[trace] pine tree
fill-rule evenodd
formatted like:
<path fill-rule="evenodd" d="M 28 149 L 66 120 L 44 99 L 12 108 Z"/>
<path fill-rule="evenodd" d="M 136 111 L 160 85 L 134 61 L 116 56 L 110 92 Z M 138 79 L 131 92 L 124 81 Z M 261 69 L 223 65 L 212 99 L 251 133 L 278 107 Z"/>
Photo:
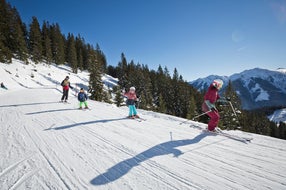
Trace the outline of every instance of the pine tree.
<path fill-rule="evenodd" d="M 278 128 L 279 134 L 279 138 L 282 139 L 286 139 L 286 124 L 282 122 L 281 121 Z"/>
<path fill-rule="evenodd" d="M 61 27 L 57 24 L 53 25 L 52 25 L 50 30 L 51 32 L 51 38 L 50 36 L 52 43 L 52 53 L 54 62 L 59 65 L 60 64 L 64 64 L 65 60 L 65 38 L 62 34 L 60 28 Z"/>
<path fill-rule="evenodd" d="M 127 61 L 124 54 L 122 52 L 121 56 L 121 60 L 118 65 L 118 69 L 119 81 L 118 83 L 121 88 L 126 88 L 128 84 L 128 82 L 127 77 L 128 79 L 127 72 Z"/>
<path fill-rule="evenodd" d="M 83 65 L 83 70 L 87 70 L 89 67 L 88 63 L 89 65 L 88 56 L 89 58 L 88 54 L 90 47 L 90 45 L 88 44 L 83 44 L 82 51 L 82 58 L 83 62 L 82 67 Z"/>
<path fill-rule="evenodd" d="M 197 112 L 196 111 L 197 107 L 196 109 L 195 99 L 193 95 L 190 95 L 189 100 L 189 106 L 187 110 L 185 111 L 187 111 L 187 115 L 186 117 L 187 119 L 191 119 L 195 116 Z"/>
<path fill-rule="evenodd" d="M 52 61 L 52 53 L 51 46 L 50 31 L 49 32 L 50 27 L 48 22 L 44 21 L 42 27 L 42 44 L 43 50 L 42 54 L 45 59 L 49 65 Z"/>
<path fill-rule="evenodd" d="M 120 107 L 123 102 L 123 98 L 121 90 L 119 87 L 120 86 L 115 86 L 113 87 L 113 91 L 115 94 L 115 102 L 117 107 Z"/>
<path fill-rule="evenodd" d="M 10 42 L 12 37 L 10 29 L 10 20 L 12 16 L 11 8 L 10 4 L 6 3 L 6 1 L 5 0 L 1 0 L 0 3 L 0 14 L 1 12 L 0 21 L 0 61 L 2 62 L 6 62 L 11 63 L 13 55 L 13 51 L 10 46 L 11 46 Z"/>
<path fill-rule="evenodd" d="M 99 62 L 98 61 L 98 55 L 97 51 L 93 50 L 93 48 L 91 48 L 89 54 L 89 63 L 90 67 L 89 70 L 90 74 L 89 87 L 89 91 L 91 94 L 91 99 L 97 100 L 98 101 L 102 101 L 103 97 L 103 86 L 101 77 L 102 75 L 101 70 L 101 66 Z"/>
<path fill-rule="evenodd" d="M 67 57 L 67 61 L 70 65 L 72 69 L 73 74 L 74 73 L 77 73 L 77 67 L 78 69 L 77 62 L 77 57 L 75 44 L 75 40 L 73 35 L 69 33 L 67 39 L 67 49 L 66 53 Z"/>
<path fill-rule="evenodd" d="M 30 25 L 29 42 L 30 42 L 29 46 L 30 52 L 32 56 L 32 60 L 36 63 L 40 62 L 42 59 L 42 40 L 40 26 L 36 17 L 32 17 L 32 22 Z"/>
<path fill-rule="evenodd" d="M 150 76 L 150 72 L 148 66 L 146 65 L 142 65 L 142 70 L 141 68 L 142 75 L 142 79 L 140 81 L 140 86 L 142 90 L 141 94 L 144 94 L 144 103 L 145 104 L 141 103 L 143 108 L 146 109 L 152 109 L 153 105 L 152 104 L 153 97 L 152 99 L 152 85 Z"/>
<path fill-rule="evenodd" d="M 14 58 L 18 58 L 19 59 L 27 62 L 28 54 L 27 45 L 25 41 L 23 28 L 23 24 L 19 14 L 16 8 L 12 8 L 11 11 L 10 26 L 10 37 L 9 42 L 10 50 L 17 56 Z"/>
<path fill-rule="evenodd" d="M 0 62 L 6 62 L 11 63 L 12 61 L 12 53 L 9 49 L 5 44 L 6 44 L 4 38 L 4 36 L 0 35 Z M 1 27 L 0 29 L 1 31 Z"/>
<path fill-rule="evenodd" d="M 279 133 L 277 124 L 273 122 L 271 122 L 270 127 L 270 136 L 273 137 L 279 138 Z"/>
<path fill-rule="evenodd" d="M 242 126 L 239 126 L 240 124 L 239 120 L 241 119 L 240 115 L 241 111 L 241 104 L 238 96 L 236 92 L 234 90 L 231 81 L 229 81 L 228 85 L 224 93 L 224 97 L 230 98 L 231 102 L 231 104 L 226 102 L 221 103 L 220 105 L 221 115 L 223 116 L 221 122 L 220 122 L 224 129 L 225 128 L 230 129 L 234 129 Z M 234 110 L 233 112 L 233 110 L 231 106 L 232 103 Z"/>
<path fill-rule="evenodd" d="M 104 54 L 101 50 L 99 44 L 96 44 L 96 48 L 98 63 L 99 61 L 100 70 L 103 74 L 106 70 L 106 64 L 107 66 L 106 58 Z"/>
<path fill-rule="evenodd" d="M 178 96 L 180 96 L 179 92 L 180 93 L 179 74 L 176 68 L 175 68 L 173 73 L 173 77 L 171 83 L 171 88 L 169 90 L 169 98 L 170 102 L 169 107 L 171 111 L 172 109 L 171 113 L 176 116 L 180 116 L 181 114 L 181 107 L 180 102 L 181 98 Z"/>
<path fill-rule="evenodd" d="M 77 65 L 80 70 L 83 70 L 84 69 L 83 62 L 83 51 L 84 47 L 83 46 L 84 42 L 80 35 L 78 35 L 75 39 L 76 54 L 77 60 Z"/>
<path fill-rule="evenodd" d="M 162 113 L 166 113 L 167 110 L 166 105 L 166 104 L 162 95 L 163 94 L 160 94 L 158 100 L 158 106 L 157 110 Z"/>

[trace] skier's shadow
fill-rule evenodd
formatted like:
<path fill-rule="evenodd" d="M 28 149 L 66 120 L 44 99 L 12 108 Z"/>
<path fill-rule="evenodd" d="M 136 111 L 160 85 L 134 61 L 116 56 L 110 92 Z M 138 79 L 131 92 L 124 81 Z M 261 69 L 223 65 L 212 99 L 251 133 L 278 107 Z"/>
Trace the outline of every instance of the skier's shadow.
<path fill-rule="evenodd" d="M 25 115 L 32 115 L 46 113 L 58 112 L 69 111 L 78 110 L 76 109 L 66 108 L 68 109 L 59 109 L 51 110 L 47 110 L 36 112 L 25 113 L 27 114 Z"/>
<path fill-rule="evenodd" d="M 27 106 L 43 105 L 48 104 L 56 104 L 57 103 L 58 105 L 59 102 L 39 102 L 37 103 L 31 103 L 19 104 L 5 105 L 1 105 L 0 108 L 10 107 L 14 107 Z"/>
<path fill-rule="evenodd" d="M 47 130 L 62 130 L 70 128 L 79 126 L 83 125 L 87 125 L 99 123 L 105 123 L 110 122 L 123 120 L 127 120 L 129 118 L 117 118 L 113 119 L 105 119 L 101 120 L 91 121 L 76 123 L 68 125 L 57 127 L 49 129 Z"/>
<path fill-rule="evenodd" d="M 165 142 L 155 146 L 145 151 L 138 154 L 133 157 L 126 160 L 124 160 L 108 169 L 106 172 L 99 175 L 90 181 L 91 184 L 96 186 L 103 185 L 113 182 L 125 175 L 134 167 L 135 167 L 141 164 L 140 163 L 157 156 L 172 154 L 175 156 L 173 157 L 178 157 L 184 153 L 177 149 L 176 150 L 177 147 L 184 146 L 197 143 L 210 134 L 206 133 L 202 133 L 192 139 L 190 139 L 171 141 Z"/>

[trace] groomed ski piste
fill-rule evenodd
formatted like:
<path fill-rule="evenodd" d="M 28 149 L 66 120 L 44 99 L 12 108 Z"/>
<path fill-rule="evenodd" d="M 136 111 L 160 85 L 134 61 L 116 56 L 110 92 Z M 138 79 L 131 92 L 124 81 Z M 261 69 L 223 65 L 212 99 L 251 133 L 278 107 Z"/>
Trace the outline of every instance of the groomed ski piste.
<path fill-rule="evenodd" d="M 79 190 L 83 189 L 138 190 L 150 189 L 154 190 L 167 189 L 178 190 L 201 189 L 209 190 L 226 189 L 251 189 L 255 190 L 272 189 L 286 189 L 286 141 L 264 136 L 237 131 L 225 131 L 229 134 L 253 138 L 252 142 L 244 142 L 223 136 L 204 132 L 200 129 L 207 125 L 191 121 L 180 125 L 184 119 L 148 111 L 138 110 L 140 116 L 146 120 L 140 122 L 126 118 L 128 110 L 125 106 L 119 108 L 114 105 L 88 100 L 90 111 L 84 111 L 78 110 L 78 103 L 73 91 L 70 92 L 69 100 L 70 104 L 58 103 L 61 96 L 61 88 L 58 84 L 69 72 L 71 82 L 87 86 L 88 80 L 88 74 L 84 72 L 77 74 L 71 74 L 69 68 L 64 66 L 49 66 L 42 64 L 36 66 L 24 65 L 15 59 L 11 65 L 0 64 L 0 71 L 1 79 L 9 90 L 0 90 L 0 190 L 17 189 L 33 189 L 37 190 L 64 189 Z M 31 69 L 35 69 L 34 78 L 30 77 Z M 18 71 L 18 77 L 14 76 Z"/>

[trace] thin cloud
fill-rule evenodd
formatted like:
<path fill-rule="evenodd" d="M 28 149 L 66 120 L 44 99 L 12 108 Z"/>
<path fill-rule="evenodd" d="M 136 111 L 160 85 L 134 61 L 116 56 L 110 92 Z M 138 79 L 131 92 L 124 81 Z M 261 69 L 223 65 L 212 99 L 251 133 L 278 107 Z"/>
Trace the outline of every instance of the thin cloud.
<path fill-rule="evenodd" d="M 282 1 L 278 1 L 280 2 L 276 1 L 271 3 L 271 7 L 276 18 L 280 24 L 285 24 L 286 22 L 286 0 Z"/>
<path fill-rule="evenodd" d="M 244 51 L 247 47 L 248 46 L 244 46 L 239 48 L 238 47 L 237 51 L 240 52 Z"/>

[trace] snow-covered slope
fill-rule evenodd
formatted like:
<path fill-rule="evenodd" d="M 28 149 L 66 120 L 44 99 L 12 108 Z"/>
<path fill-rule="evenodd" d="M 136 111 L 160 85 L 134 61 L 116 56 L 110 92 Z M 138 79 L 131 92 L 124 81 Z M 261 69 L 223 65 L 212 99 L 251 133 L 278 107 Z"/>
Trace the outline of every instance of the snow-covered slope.
<path fill-rule="evenodd" d="M 44 63 L 36 64 L 32 64 L 26 65 L 21 61 L 13 59 L 13 64 L 6 64 L 0 63 L 0 73 L 1 77 L 0 82 L 4 82 L 4 84 L 8 87 L 10 91 L 22 89 L 27 88 L 31 89 L 44 88 L 55 88 L 59 87 L 62 80 L 69 75 L 71 84 L 75 88 L 73 91 L 74 95 L 81 87 L 88 91 L 89 73 L 86 71 L 80 71 L 76 74 L 72 73 L 70 67 L 66 65 L 59 65 L 51 64 L 49 65 Z M 104 85 L 105 90 L 110 89 L 115 85 L 117 85 L 118 79 L 112 77 L 108 75 L 104 75 L 102 78 Z"/>
<path fill-rule="evenodd" d="M 284 68 L 278 68 L 277 71 L 284 73 L 286 73 L 286 69 Z"/>
<path fill-rule="evenodd" d="M 35 84 L 29 79 L 23 76 L 22 81 L 9 78 L 10 74 L 6 72 L 0 74 L 9 74 L 2 79 L 12 90 L 0 90 L 0 189 L 38 189 L 113 189 L 117 190 L 134 189 L 176 189 L 180 190 L 199 189 L 286 189 L 286 141 L 268 137 L 236 131 L 228 131 L 228 133 L 241 136 L 250 136 L 254 138 L 251 143 L 242 142 L 223 136 L 203 132 L 198 127 L 203 128 L 207 125 L 201 123 L 191 122 L 180 125 L 183 119 L 162 114 L 142 110 L 138 110 L 141 117 L 147 120 L 141 122 L 134 120 L 126 119 L 128 107 L 121 107 L 89 100 L 89 106 L 93 109 L 84 111 L 77 109 L 78 103 L 75 96 L 70 96 L 70 105 L 57 102 L 61 96 L 60 87 L 55 85 L 56 81 L 47 80 L 45 77 L 35 76 Z M 46 72 L 52 72 L 53 80 L 58 75 L 57 83 L 67 74 L 67 70 L 56 67 Z M 78 82 L 84 82 L 86 76 L 77 75 L 81 78 Z M 71 74 L 71 79 L 77 79 L 76 75 Z M 18 85 L 20 81 L 23 86 Z M 1 64 L 1 73 L 3 68 Z"/>
<path fill-rule="evenodd" d="M 271 121 L 273 121 L 277 123 L 282 122 L 286 123 L 286 109 L 279 109 L 281 110 L 276 110 L 273 114 L 268 117 Z"/>
<path fill-rule="evenodd" d="M 276 71 L 271 71 L 269 70 L 256 68 L 256 69 L 247 70 L 237 74 L 235 74 L 229 77 L 221 77 L 217 76 L 215 77 L 220 78 L 226 81 L 231 81 L 234 88 L 242 101 L 242 105 L 244 109 L 250 109 L 248 110 L 255 109 L 264 107 L 281 106 L 286 106 L 286 100 L 285 102 L 286 94 L 286 74 L 283 69 L 279 69 Z M 205 90 L 209 86 L 210 82 L 215 78 L 212 74 L 211 76 L 193 81 L 189 84 L 200 90 Z"/>

